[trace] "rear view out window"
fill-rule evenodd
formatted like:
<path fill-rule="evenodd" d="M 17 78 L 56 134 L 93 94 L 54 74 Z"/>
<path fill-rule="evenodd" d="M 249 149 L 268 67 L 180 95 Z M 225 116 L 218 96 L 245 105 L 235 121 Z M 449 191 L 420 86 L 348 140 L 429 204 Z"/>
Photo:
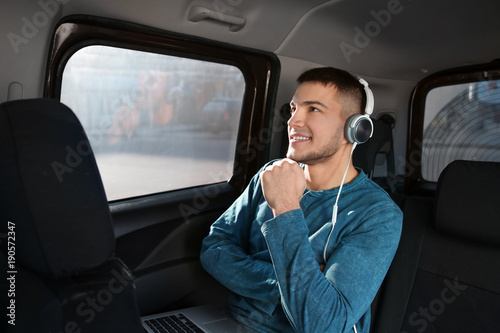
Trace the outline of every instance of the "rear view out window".
<path fill-rule="evenodd" d="M 237 134 L 245 86 L 243 75 L 239 69 L 229 65 L 106 46 L 88 46 L 76 52 L 69 60 L 64 70 L 60 99 L 74 111 L 83 125 L 95 154 L 108 199 L 113 200 L 229 180 L 232 173 Z"/>
<path fill-rule="evenodd" d="M 422 151 L 422 177 L 429 181 L 437 181 L 440 173 L 449 163 L 455 160 L 500 161 L 500 80 L 485 80 L 479 82 L 439 87 L 431 90 L 427 96 L 425 106 L 424 129 Z"/>

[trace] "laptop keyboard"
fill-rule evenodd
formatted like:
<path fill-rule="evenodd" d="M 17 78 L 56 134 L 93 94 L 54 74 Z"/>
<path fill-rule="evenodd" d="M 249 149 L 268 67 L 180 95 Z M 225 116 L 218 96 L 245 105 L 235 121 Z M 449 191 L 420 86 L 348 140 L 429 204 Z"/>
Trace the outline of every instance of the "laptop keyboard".
<path fill-rule="evenodd" d="M 143 321 L 155 332 L 160 333 L 205 333 L 199 327 L 186 317 L 182 314 L 175 314 L 173 315 L 169 315 L 162 317 L 147 320 Z"/>

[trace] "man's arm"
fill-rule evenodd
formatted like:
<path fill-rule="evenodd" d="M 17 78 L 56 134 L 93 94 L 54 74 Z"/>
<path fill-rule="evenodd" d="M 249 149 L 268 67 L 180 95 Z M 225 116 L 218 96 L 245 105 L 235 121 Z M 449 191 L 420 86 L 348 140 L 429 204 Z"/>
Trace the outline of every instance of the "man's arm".
<path fill-rule="evenodd" d="M 359 227 L 342 240 L 329 258 L 323 274 L 316 260 L 308 238 L 308 229 L 301 209 L 284 213 L 263 224 L 262 231 L 268 244 L 280 289 L 282 306 L 296 332 L 337 332 L 350 331 L 352 327 L 368 309 L 389 267 L 398 244 L 400 229 L 401 215 L 397 208 L 382 209 L 367 212 L 367 219 L 377 216 L 376 220 L 361 223 Z"/>
<path fill-rule="evenodd" d="M 303 171 L 295 162 L 284 160 L 267 168 L 261 175 L 263 193 L 275 216 L 263 224 L 261 229 L 268 246 L 279 285 L 282 306 L 291 324 L 297 332 L 341 332 L 351 330 L 353 326 L 368 309 L 390 265 L 398 244 L 402 219 L 400 210 L 394 205 L 379 205 L 366 212 L 356 228 L 345 235 L 330 255 L 322 273 L 322 268 L 317 261 L 309 240 L 309 230 L 301 208 L 294 209 L 300 201 L 298 194 L 303 192 Z"/>
<path fill-rule="evenodd" d="M 200 259 L 205 270 L 230 290 L 239 295 L 259 300 L 259 304 L 265 312 L 272 313 L 279 301 L 279 292 L 276 278 L 272 264 L 268 261 L 258 259 L 248 253 L 250 232 L 258 203 L 252 199 L 261 197 L 261 188 L 256 175 L 242 194 L 233 204 L 211 227 L 209 235 L 203 241 Z"/>

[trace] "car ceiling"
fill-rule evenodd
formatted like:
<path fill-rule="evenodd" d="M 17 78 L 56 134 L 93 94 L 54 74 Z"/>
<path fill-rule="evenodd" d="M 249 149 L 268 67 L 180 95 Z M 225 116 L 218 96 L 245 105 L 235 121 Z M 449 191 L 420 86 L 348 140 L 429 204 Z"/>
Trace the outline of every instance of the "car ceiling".
<path fill-rule="evenodd" d="M 489 62 L 500 56 L 500 21 L 497 16 L 500 11 L 500 0 L 467 1 L 447 0 L 333 0 L 329 1 L 321 0 L 202 0 L 184 1 L 180 4 L 180 0 L 107 0 L 70 0 L 64 6 L 63 15 L 76 14 L 90 14 L 126 20 L 159 28 L 252 48 L 273 52 L 280 56 L 300 59 L 319 64 L 337 66 L 366 76 L 401 80 L 416 81 L 436 71 L 465 65 Z M 229 26 L 210 20 L 192 22 L 188 20 L 189 11 L 196 5 L 227 14 L 246 18 L 246 25 L 237 32 L 230 31 Z M 392 12 L 390 17 L 382 15 Z M 361 36 L 359 30 L 366 35 Z"/>

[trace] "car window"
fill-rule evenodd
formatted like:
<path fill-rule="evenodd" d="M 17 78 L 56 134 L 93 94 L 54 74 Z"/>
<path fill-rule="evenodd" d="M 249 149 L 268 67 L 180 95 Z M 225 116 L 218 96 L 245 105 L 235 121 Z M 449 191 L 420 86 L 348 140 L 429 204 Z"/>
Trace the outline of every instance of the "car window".
<path fill-rule="evenodd" d="M 429 91 L 425 103 L 424 127 L 422 150 L 422 177 L 429 181 L 437 181 L 440 173 L 449 163 L 456 160 L 500 161 L 500 80 L 484 80 L 484 81 L 438 87 Z"/>
<path fill-rule="evenodd" d="M 194 186 L 226 181 L 230 178 L 233 168 L 237 133 L 245 87 L 245 81 L 241 71 L 234 66 L 212 62 L 114 47 L 94 45 L 82 48 L 72 55 L 64 68 L 60 99 L 74 111 L 83 125 L 95 154 L 106 192 L 109 200 L 114 200 Z"/>

